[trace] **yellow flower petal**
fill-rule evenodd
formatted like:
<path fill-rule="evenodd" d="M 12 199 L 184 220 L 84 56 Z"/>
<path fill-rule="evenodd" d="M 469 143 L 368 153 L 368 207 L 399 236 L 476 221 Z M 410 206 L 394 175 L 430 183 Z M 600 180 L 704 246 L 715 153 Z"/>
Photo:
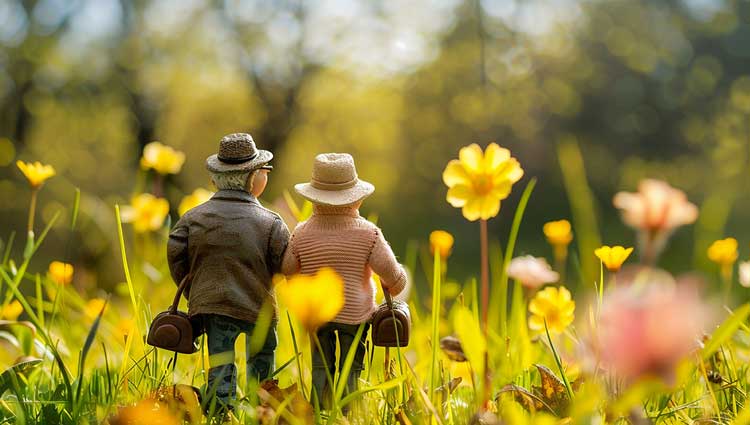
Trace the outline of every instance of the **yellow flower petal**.
<path fill-rule="evenodd" d="M 99 298 L 93 298 L 86 303 L 83 310 L 84 314 L 87 318 L 92 320 L 98 317 L 98 316 L 102 310 L 107 308 L 106 300 Z"/>
<path fill-rule="evenodd" d="M 164 145 L 159 142 L 151 142 L 145 146 L 141 160 L 141 166 L 145 169 L 153 169 L 160 174 L 178 174 L 185 160 L 185 154 L 172 148 L 172 147 Z"/>
<path fill-rule="evenodd" d="M 449 233 L 445 231 L 441 230 L 432 231 L 429 237 L 431 254 L 433 255 L 437 252 L 441 258 L 446 258 L 450 255 L 454 242 L 454 237 Z"/>
<path fill-rule="evenodd" d="M 162 226 L 169 211 L 169 204 L 165 199 L 156 197 L 147 193 L 134 196 L 130 206 L 124 206 L 121 210 L 121 217 L 123 221 L 133 223 L 134 230 L 139 233 L 158 230 Z"/>
<path fill-rule="evenodd" d="M 23 311 L 23 308 L 21 304 L 18 300 L 14 300 L 7 305 L 3 307 L 0 304 L 0 319 L 5 320 L 15 321 L 20 315 Z"/>
<path fill-rule="evenodd" d="M 202 204 L 207 201 L 213 196 L 214 192 L 201 188 L 197 188 L 189 195 L 184 197 L 180 203 L 178 207 L 178 212 L 180 216 L 184 215 L 186 212 L 195 207 Z"/>
<path fill-rule="evenodd" d="M 279 298 L 307 330 L 312 332 L 320 326 L 334 319 L 344 305 L 344 295 L 343 280 L 332 268 L 321 268 L 316 275 L 296 275 L 285 280 L 279 277 L 275 277 L 276 291 Z"/>
<path fill-rule="evenodd" d="M 58 261 L 54 261 L 49 264 L 48 270 L 48 275 L 52 281 L 60 285 L 64 285 L 68 284 L 72 281 L 74 270 L 74 268 L 71 264 Z"/>
<path fill-rule="evenodd" d="M 531 315 L 529 319 L 529 328 L 535 331 L 542 331 L 544 328 L 545 320 L 550 333 L 561 333 L 573 322 L 574 318 L 575 304 L 569 291 L 563 286 L 558 287 L 547 287 L 537 293 L 529 304 L 529 311 Z"/>
<path fill-rule="evenodd" d="M 492 142 L 484 153 L 477 143 L 459 149 L 459 160 L 451 160 L 447 165 L 443 173 L 443 180 L 448 187 L 446 199 L 453 207 L 462 208 L 462 213 L 466 219 L 472 221 L 479 219 L 486 220 L 493 217 L 499 213 L 501 201 L 509 196 L 512 188 L 512 184 L 523 176 L 523 172 L 518 161 L 510 156 L 510 151 Z"/>
<path fill-rule="evenodd" d="M 595 254 L 611 272 L 617 272 L 625 261 L 633 251 L 633 247 L 627 248 L 627 249 L 621 246 L 616 246 L 612 247 L 608 246 L 602 246 L 594 251 Z"/>
<path fill-rule="evenodd" d="M 462 207 L 466 204 L 468 200 L 474 196 L 474 194 L 470 187 L 465 185 L 457 185 L 448 189 L 446 199 L 452 206 L 457 207 Z"/>
<path fill-rule="evenodd" d="M 712 243 L 708 249 L 707 255 L 710 260 L 720 265 L 728 266 L 734 264 L 738 257 L 738 241 L 734 238 L 727 238 L 719 240 Z"/>
<path fill-rule="evenodd" d="M 501 147 L 495 143 L 491 143 L 486 149 L 484 154 L 483 165 L 484 168 L 491 172 L 498 169 L 503 163 L 507 161 L 511 158 L 511 154 L 509 150 Z"/>
<path fill-rule="evenodd" d="M 461 148 L 459 152 L 459 159 L 461 163 L 469 172 L 477 172 L 482 169 L 483 161 L 483 153 L 481 147 L 475 143 L 468 146 Z"/>
<path fill-rule="evenodd" d="M 481 205 L 481 210 L 480 217 L 484 220 L 490 219 L 498 214 L 500 209 L 501 203 L 500 198 L 497 198 L 488 196 L 480 199 Z"/>
<path fill-rule="evenodd" d="M 449 188 L 455 185 L 464 185 L 468 186 L 472 183 L 469 175 L 464 167 L 460 161 L 456 160 L 451 160 L 447 165 L 442 175 L 443 181 Z"/>
<path fill-rule="evenodd" d="M 554 246 L 567 246 L 572 241 L 573 237 L 570 221 L 566 220 L 559 220 L 545 223 L 543 227 L 543 232 L 549 243 Z"/>
<path fill-rule="evenodd" d="M 15 163 L 19 169 L 27 179 L 32 188 L 38 188 L 48 179 L 55 175 L 56 173 L 54 169 L 51 165 L 44 165 L 37 161 L 33 163 L 26 163 L 20 160 Z"/>

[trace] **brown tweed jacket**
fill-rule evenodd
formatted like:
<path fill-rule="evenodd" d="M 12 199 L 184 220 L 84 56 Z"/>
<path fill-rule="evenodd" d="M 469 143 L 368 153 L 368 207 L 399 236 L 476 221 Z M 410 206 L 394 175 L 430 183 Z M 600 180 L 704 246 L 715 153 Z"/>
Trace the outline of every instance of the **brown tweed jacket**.
<path fill-rule="evenodd" d="M 173 280 L 179 283 L 188 272 L 195 255 L 191 284 L 186 291 L 190 317 L 200 314 L 219 314 L 254 323 L 263 304 L 266 300 L 273 304 L 275 317 L 276 304 L 272 284 L 272 276 L 280 271 L 283 258 L 290 236 L 287 227 L 277 214 L 261 206 L 257 199 L 246 191 L 220 190 L 208 201 L 190 210 L 181 217 L 170 233 L 167 247 L 168 263 Z"/>

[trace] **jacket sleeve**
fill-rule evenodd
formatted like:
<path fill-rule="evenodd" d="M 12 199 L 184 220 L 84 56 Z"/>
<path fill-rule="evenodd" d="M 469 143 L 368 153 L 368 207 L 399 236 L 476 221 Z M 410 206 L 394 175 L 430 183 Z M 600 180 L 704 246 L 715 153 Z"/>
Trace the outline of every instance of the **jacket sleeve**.
<path fill-rule="evenodd" d="M 407 275 L 403 266 L 399 264 L 390 246 L 379 229 L 377 229 L 373 248 L 368 263 L 371 269 L 379 276 L 384 287 L 387 288 L 391 295 L 396 295 L 403 291 L 407 282 Z"/>
<path fill-rule="evenodd" d="M 269 242 L 269 264 L 271 275 L 281 272 L 283 259 L 289 243 L 290 235 L 288 228 L 281 218 L 276 217 L 273 224 Z"/>
<path fill-rule="evenodd" d="M 176 285 L 179 285 L 183 278 L 188 274 L 190 265 L 188 251 L 188 245 L 189 227 L 186 222 L 184 215 L 175 225 L 169 235 L 167 246 L 167 257 L 170 273 Z M 190 288 L 186 288 L 185 295 L 187 296 Z"/>

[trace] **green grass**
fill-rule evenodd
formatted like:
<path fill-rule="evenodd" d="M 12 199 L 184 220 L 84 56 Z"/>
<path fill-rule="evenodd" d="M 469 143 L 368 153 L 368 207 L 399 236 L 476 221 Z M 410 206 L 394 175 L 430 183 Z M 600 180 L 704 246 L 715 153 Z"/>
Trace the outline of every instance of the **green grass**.
<path fill-rule="evenodd" d="M 510 229 L 503 259 L 497 249 L 491 249 L 493 293 L 490 305 L 491 330 L 486 340 L 481 329 L 476 279 L 468 280 L 455 300 L 441 298 L 444 271 L 441 259 L 433 257 L 431 271 L 418 268 L 418 259 L 428 248 L 422 241 L 411 245 L 406 261 L 414 275 L 433 284 L 430 293 L 414 291 L 410 304 L 413 322 L 410 347 L 389 351 L 390 361 L 386 364 L 385 348 L 373 348 L 370 339 L 359 390 L 349 395 L 343 390 L 353 359 L 353 353 L 341 353 L 343 375 L 331 377 L 336 389 L 332 410 L 325 412 L 301 402 L 310 399 L 310 351 L 315 344 L 281 305 L 278 325 L 277 377 L 280 388 L 297 387 L 270 403 L 272 422 L 305 423 L 306 417 L 320 423 L 339 423 L 346 407 L 351 407 L 349 422 L 395 424 L 407 419 L 413 423 L 468 424 L 481 409 L 483 357 L 488 350 L 492 395 L 491 410 L 509 423 L 554 423 L 568 416 L 570 423 L 628 423 L 634 412 L 657 423 L 750 423 L 748 363 L 750 352 L 749 304 L 739 307 L 707 338 L 703 347 L 678 368 L 674 387 L 647 379 L 627 387 L 602 376 L 586 376 L 575 346 L 579 338 L 574 328 L 561 335 L 532 335 L 527 326 L 527 301 L 517 281 L 510 285 L 506 271 L 518 237 L 541 230 L 522 228 L 523 213 L 534 186 L 533 180 L 526 188 Z M 0 424 L 99 423 L 118 414 L 118 410 L 153 396 L 156 391 L 175 384 L 204 386 L 207 365 L 205 343 L 198 354 L 176 356 L 143 344 L 151 317 L 168 306 L 175 291 L 162 256 L 166 231 L 143 236 L 136 250 L 135 237 L 120 223 L 119 208 L 114 208 L 124 281 L 109 298 L 107 308 L 88 315 L 84 313 L 89 297 L 70 287 L 59 287 L 43 274 L 28 271 L 46 269 L 45 264 L 34 264 L 35 254 L 57 219 L 52 219 L 38 237 L 29 241 L 17 263 L 11 246 L 18 239 L 11 234 L 0 265 L 0 297 L 3 307 L 17 299 L 25 309 L 20 321 L 0 321 L 0 366 Z M 254 404 L 258 387 L 244 382 L 244 337 L 239 337 L 237 354 L 240 407 L 235 411 L 239 424 L 259 423 Z M 519 388 L 528 392 L 528 400 L 539 399 L 533 388 L 543 383 L 537 363 L 551 371 L 563 390 L 540 400 L 551 409 L 525 407 Z M 468 362 L 454 362 L 438 348 L 438 340 L 452 334 L 461 339 Z M 600 276 L 598 288 L 590 282 L 576 298 L 603 297 Z M 142 271 L 144 263 L 160 270 L 162 278 L 154 280 Z M 580 322 L 588 320 L 586 306 L 581 301 L 576 312 Z M 310 214 L 309 205 L 291 208 L 301 219 Z M 75 229 L 79 195 L 74 202 L 70 231 Z M 127 336 L 123 334 L 123 318 L 133 322 Z M 501 214 L 513 215 L 512 205 L 505 205 Z M 192 423 L 207 423 L 210 419 L 199 417 Z M 175 411 L 178 416 L 189 410 L 183 406 Z M 262 335 L 251 335 L 252 341 L 262 341 Z M 422 307 L 430 297 L 432 302 L 429 310 Z"/>

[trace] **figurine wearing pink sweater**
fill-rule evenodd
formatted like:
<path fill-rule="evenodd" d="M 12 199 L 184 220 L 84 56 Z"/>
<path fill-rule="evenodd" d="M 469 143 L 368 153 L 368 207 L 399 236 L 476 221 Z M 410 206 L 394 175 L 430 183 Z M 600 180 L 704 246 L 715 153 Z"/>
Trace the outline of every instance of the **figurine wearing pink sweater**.
<path fill-rule="evenodd" d="M 356 347 L 356 354 L 347 383 L 348 392 L 356 390 L 359 376 L 364 368 L 365 342 L 369 319 L 376 308 L 374 297 L 376 290 L 372 278 L 373 271 L 379 276 L 384 287 L 394 296 L 405 288 L 407 277 L 404 269 L 398 262 L 379 228 L 359 215 L 358 209 L 364 199 L 374 191 L 374 185 L 358 179 L 353 159 L 349 154 L 329 153 L 316 156 L 311 182 L 295 185 L 296 191 L 314 204 L 313 214 L 310 219 L 298 225 L 292 235 L 282 265 L 282 272 L 286 275 L 301 274 L 313 274 L 325 266 L 332 268 L 343 278 L 345 299 L 344 306 L 335 319 L 317 330 L 324 357 L 316 350 L 312 350 L 313 388 L 319 400 L 326 404 L 331 396 L 326 377 L 326 365 L 332 378 L 336 371 L 336 332 L 340 343 L 340 356 L 345 357 L 351 347 Z M 360 341 L 354 341 L 358 328 L 364 322 L 366 328 Z"/>

